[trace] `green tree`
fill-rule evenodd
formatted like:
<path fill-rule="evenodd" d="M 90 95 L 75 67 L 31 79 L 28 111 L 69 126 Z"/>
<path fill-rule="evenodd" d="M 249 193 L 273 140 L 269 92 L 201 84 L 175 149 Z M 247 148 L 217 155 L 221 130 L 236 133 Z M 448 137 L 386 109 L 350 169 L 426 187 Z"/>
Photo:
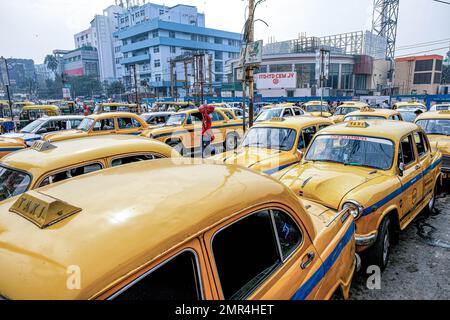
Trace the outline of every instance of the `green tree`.
<path fill-rule="evenodd" d="M 108 95 L 121 94 L 125 92 L 125 87 L 122 82 L 118 81 L 113 81 L 115 82 L 111 82 L 107 87 L 107 89 Z"/>
<path fill-rule="evenodd" d="M 44 63 L 47 67 L 49 69 L 52 71 L 56 74 L 56 72 L 58 68 L 59 63 L 57 57 L 53 55 L 47 55 L 45 58 Z"/>

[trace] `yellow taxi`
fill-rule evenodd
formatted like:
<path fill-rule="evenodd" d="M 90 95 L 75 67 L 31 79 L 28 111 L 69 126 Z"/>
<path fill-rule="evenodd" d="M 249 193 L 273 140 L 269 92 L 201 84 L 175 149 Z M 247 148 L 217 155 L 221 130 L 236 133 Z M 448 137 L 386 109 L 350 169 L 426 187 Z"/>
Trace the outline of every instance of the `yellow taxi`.
<path fill-rule="evenodd" d="M 21 139 L 9 138 L 1 136 L 0 137 L 0 158 L 1 158 L 10 153 L 13 152 L 27 148 L 27 146 L 25 142 Z"/>
<path fill-rule="evenodd" d="M 163 127 L 155 129 L 146 130 L 141 134 L 147 137 L 161 141 L 175 148 L 180 154 L 185 155 L 189 152 L 201 148 L 202 128 L 202 114 L 196 109 L 180 111 L 175 114 L 171 115 Z M 228 150 L 233 150 L 238 146 L 238 142 L 243 135 L 243 124 L 241 119 L 238 119 L 232 111 L 225 108 L 215 108 L 214 112 L 210 114 L 212 122 L 212 129 L 215 137 L 214 144 L 223 144 L 224 148 Z"/>
<path fill-rule="evenodd" d="M 273 175 L 288 186 L 297 194 L 307 199 L 318 202 L 334 210 L 351 209 L 357 217 L 356 226 L 356 243 L 358 252 L 365 251 L 368 265 L 377 265 L 383 270 L 387 265 L 392 244 L 400 230 L 404 230 L 425 207 L 430 210 L 434 207 L 436 192 L 436 184 L 439 179 L 442 160 L 441 153 L 432 149 L 424 131 L 418 125 L 400 121 L 374 120 L 369 122 L 359 121 L 343 123 L 323 129 L 315 137 L 301 163 Z"/>
<path fill-rule="evenodd" d="M 346 101 L 341 105 L 337 107 L 332 117 L 329 117 L 336 123 L 340 123 L 344 121 L 344 118 L 347 114 L 360 110 L 360 109 L 369 107 L 369 105 L 368 104 L 356 101 Z"/>
<path fill-rule="evenodd" d="M 135 162 L 174 157 L 181 157 L 177 152 L 165 144 L 142 137 L 137 137 L 125 135 L 110 135 L 76 139 L 51 143 L 40 141 L 35 142 L 32 147 L 22 151 L 9 154 L 0 160 L 0 201 L 4 200 L 30 190 L 106 168 L 113 167 Z"/>
<path fill-rule="evenodd" d="M 287 103 L 285 104 L 271 105 L 262 108 L 255 119 L 255 123 L 260 122 L 269 121 L 274 118 L 283 118 L 303 116 L 312 116 L 306 112 L 301 108 L 296 106 L 292 103 Z"/>
<path fill-rule="evenodd" d="M 450 178 L 450 110 L 442 110 L 444 111 L 431 112 L 423 113 L 417 117 L 415 123 L 423 128 L 423 129 L 427 134 L 429 140 L 433 147 L 437 147 L 443 155 L 442 170 L 443 173 L 442 176 L 445 179 Z"/>
<path fill-rule="evenodd" d="M 294 118 L 276 118 L 266 122 L 259 122 L 250 129 L 246 134 L 237 150 L 226 152 L 210 158 L 215 161 L 247 167 L 266 174 L 273 174 L 300 161 L 309 144 L 316 133 L 326 127 L 334 124 L 331 120 L 317 117 L 298 117 Z"/>
<path fill-rule="evenodd" d="M 51 142 L 91 136 L 114 134 L 123 134 L 140 135 L 148 126 L 144 119 L 133 113 L 125 112 L 111 112 L 109 113 L 105 113 L 92 115 L 85 117 L 76 130 L 67 130 L 43 135 L 43 140 Z"/>
<path fill-rule="evenodd" d="M 168 159 L 137 163 L 101 171 L 31 191 L 4 201 L 0 205 L 0 275 L 0 297 L 13 300 L 34 299 L 86 299 L 187 301 L 202 300 L 245 300 L 329 299 L 337 291 L 347 298 L 356 263 L 353 218 L 348 210 L 337 212 L 309 201 L 302 202 L 294 193 L 277 181 L 247 169 L 234 166 L 207 164 L 195 164 L 189 159 L 176 163 Z"/>
<path fill-rule="evenodd" d="M 403 121 L 402 115 L 397 110 L 385 109 L 373 109 L 369 107 L 364 107 L 357 111 L 352 112 L 348 114 L 344 117 L 344 122 L 353 121 L 376 120 L 390 120 Z"/>
<path fill-rule="evenodd" d="M 324 117 L 328 118 L 332 116 L 326 102 L 316 101 L 311 101 L 303 104 L 302 108 L 308 113 L 315 117 Z"/>
<path fill-rule="evenodd" d="M 186 109 L 193 108 L 194 104 L 191 102 L 155 102 L 153 106 L 152 110 L 158 112 L 165 112 L 163 111 L 172 112 L 177 112 L 181 110 Z"/>
<path fill-rule="evenodd" d="M 415 110 L 419 109 L 423 112 L 427 112 L 427 108 L 425 105 L 425 104 L 417 102 L 398 102 L 394 104 L 392 108 L 395 110 L 399 109 L 408 110 Z"/>

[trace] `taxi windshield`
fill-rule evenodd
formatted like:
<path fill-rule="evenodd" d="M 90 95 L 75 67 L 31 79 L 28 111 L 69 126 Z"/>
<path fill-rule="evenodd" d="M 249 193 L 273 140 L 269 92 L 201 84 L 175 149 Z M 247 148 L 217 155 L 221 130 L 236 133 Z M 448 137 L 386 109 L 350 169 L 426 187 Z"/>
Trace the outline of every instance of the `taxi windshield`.
<path fill-rule="evenodd" d="M 252 128 L 248 133 L 242 143 L 241 147 L 253 147 L 269 149 L 273 149 L 283 151 L 290 151 L 293 147 L 295 142 L 296 136 L 296 131 L 292 129 L 286 128 Z"/>
<path fill-rule="evenodd" d="M 84 118 L 77 128 L 77 130 L 86 131 L 87 131 L 91 128 L 93 123 L 94 123 L 94 120 L 89 118 Z"/>
<path fill-rule="evenodd" d="M 315 161 L 339 163 L 350 166 L 355 166 L 368 167 L 383 170 L 388 170 L 392 165 L 394 157 L 394 144 L 390 141 L 386 139 L 360 136 L 328 135 L 319 135 L 312 143 L 305 158 L 306 161 Z"/>
<path fill-rule="evenodd" d="M 349 116 L 345 117 L 345 121 L 350 121 L 367 120 L 386 120 L 386 118 L 382 116 L 378 116 L 360 115 L 356 115 L 354 116 Z"/>
<path fill-rule="evenodd" d="M 426 134 L 433 135 L 443 135 L 450 136 L 450 119 L 428 119 L 426 120 L 419 120 L 416 124 L 422 127 Z"/>
<path fill-rule="evenodd" d="M 22 129 L 19 131 L 22 133 L 33 133 L 37 131 L 45 121 L 46 120 L 35 120 L 26 126 Z"/>
<path fill-rule="evenodd" d="M 261 111 L 261 112 L 255 120 L 256 122 L 267 121 L 272 120 L 270 119 L 276 118 L 281 116 L 282 109 L 280 108 L 276 109 L 265 109 Z"/>
<path fill-rule="evenodd" d="M 401 109 L 409 110 L 413 110 L 416 111 L 418 109 L 426 109 L 422 106 L 418 105 L 405 105 L 401 106 Z"/>
<path fill-rule="evenodd" d="M 165 126 L 178 126 L 183 125 L 184 121 L 186 117 L 186 115 L 184 114 L 177 114 L 175 115 L 171 115 L 165 124 Z"/>
<path fill-rule="evenodd" d="M 347 115 L 349 113 L 354 112 L 359 110 L 358 108 L 350 107 L 338 107 L 335 114 L 338 115 Z"/>
<path fill-rule="evenodd" d="M 328 112 L 327 107 L 328 106 L 322 106 L 319 105 L 315 106 L 308 106 L 306 107 L 306 111 L 311 113 L 314 112 Z"/>
<path fill-rule="evenodd" d="M 399 112 L 402 116 L 403 120 L 407 122 L 414 122 L 417 116 L 415 112 L 413 111 L 406 110 L 404 111 L 399 111 Z"/>
<path fill-rule="evenodd" d="M 31 180 L 30 176 L 24 173 L 4 167 L 0 166 L 0 201 L 4 200 L 23 193 L 28 190 L 29 186 L 30 186 Z"/>

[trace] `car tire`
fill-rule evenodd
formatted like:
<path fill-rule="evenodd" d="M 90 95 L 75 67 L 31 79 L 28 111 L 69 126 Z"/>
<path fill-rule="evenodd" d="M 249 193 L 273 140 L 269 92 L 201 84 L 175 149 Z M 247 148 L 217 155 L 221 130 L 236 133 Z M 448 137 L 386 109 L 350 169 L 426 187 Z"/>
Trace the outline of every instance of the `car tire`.
<path fill-rule="evenodd" d="M 426 208 L 426 213 L 428 214 L 432 214 L 434 210 L 436 201 L 436 198 L 438 190 L 438 183 L 436 183 L 436 185 L 433 191 L 432 197 L 428 204 Z"/>
<path fill-rule="evenodd" d="M 391 232 L 392 234 L 391 226 L 391 222 L 389 217 L 385 217 L 382 222 L 379 228 L 378 235 L 377 239 L 373 246 L 368 249 L 365 255 L 367 260 L 367 266 L 375 265 L 379 267 L 383 272 L 388 265 L 389 260 L 391 245 Z"/>
<path fill-rule="evenodd" d="M 238 135 L 235 133 L 231 133 L 227 135 L 227 136 L 224 143 L 224 147 L 225 151 L 229 151 L 237 149 L 238 145 Z"/>
<path fill-rule="evenodd" d="M 168 145 L 174 149 L 182 156 L 184 156 L 186 152 L 185 151 L 184 144 L 180 141 L 176 142 L 169 142 Z"/>

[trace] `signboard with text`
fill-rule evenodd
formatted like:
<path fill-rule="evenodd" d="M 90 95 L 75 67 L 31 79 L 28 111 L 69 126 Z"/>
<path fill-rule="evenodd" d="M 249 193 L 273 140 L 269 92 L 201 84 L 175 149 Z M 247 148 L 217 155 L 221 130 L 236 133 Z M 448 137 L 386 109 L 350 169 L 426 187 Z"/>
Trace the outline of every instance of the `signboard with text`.
<path fill-rule="evenodd" d="M 260 73 L 255 75 L 255 79 L 256 83 L 258 89 L 295 89 L 297 86 L 297 72 L 280 72 L 278 73 Z"/>
<path fill-rule="evenodd" d="M 251 66 L 256 66 L 261 64 L 262 60 L 263 41 L 259 40 L 248 44 L 243 46 L 241 50 L 240 59 L 240 65 Z"/>

